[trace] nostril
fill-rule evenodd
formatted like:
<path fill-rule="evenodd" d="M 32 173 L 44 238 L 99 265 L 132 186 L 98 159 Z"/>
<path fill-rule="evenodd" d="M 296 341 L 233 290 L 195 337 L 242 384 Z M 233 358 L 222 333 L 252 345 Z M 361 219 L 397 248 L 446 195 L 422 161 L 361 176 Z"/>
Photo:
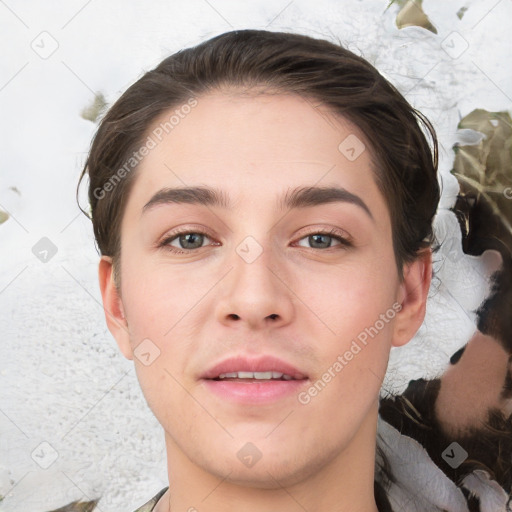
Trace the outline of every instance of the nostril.
<path fill-rule="evenodd" d="M 236 314 L 229 314 L 228 317 L 235 320 L 239 320 L 240 318 L 240 316 Z M 276 319 L 280 316 L 277 314 L 272 314 L 267 316 L 271 319 L 274 320 Z"/>

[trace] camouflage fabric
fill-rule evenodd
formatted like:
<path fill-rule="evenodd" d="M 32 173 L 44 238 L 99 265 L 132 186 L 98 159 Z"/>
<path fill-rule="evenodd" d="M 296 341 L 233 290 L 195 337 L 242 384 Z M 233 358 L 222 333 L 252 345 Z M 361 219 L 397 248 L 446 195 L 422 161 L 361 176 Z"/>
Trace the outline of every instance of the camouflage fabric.
<path fill-rule="evenodd" d="M 135 512 L 152 512 L 158 501 L 168 489 L 168 487 L 166 487 L 163 489 L 155 496 L 145 504 L 143 505 L 139 508 L 134 511 Z"/>

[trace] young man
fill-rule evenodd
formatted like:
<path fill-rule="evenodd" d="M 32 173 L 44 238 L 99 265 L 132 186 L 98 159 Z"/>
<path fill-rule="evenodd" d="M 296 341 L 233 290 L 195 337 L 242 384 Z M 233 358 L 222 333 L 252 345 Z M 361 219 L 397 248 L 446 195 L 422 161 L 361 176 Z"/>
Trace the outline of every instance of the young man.
<path fill-rule="evenodd" d="M 432 128 L 366 61 L 331 43 L 299 35 L 248 30 L 230 32 L 168 58 L 132 86 L 109 111 L 98 130 L 84 172 L 89 174 L 92 217 L 100 252 L 99 277 L 107 324 L 124 355 L 133 361 L 146 401 L 164 429 L 170 486 L 139 510 L 212 512 L 285 510 L 317 512 L 390 510 L 388 502 L 374 480 L 375 450 L 379 392 L 391 347 L 408 343 L 423 322 L 431 274 L 432 219 L 439 199 L 435 135 L 430 149 L 417 120 Z"/>

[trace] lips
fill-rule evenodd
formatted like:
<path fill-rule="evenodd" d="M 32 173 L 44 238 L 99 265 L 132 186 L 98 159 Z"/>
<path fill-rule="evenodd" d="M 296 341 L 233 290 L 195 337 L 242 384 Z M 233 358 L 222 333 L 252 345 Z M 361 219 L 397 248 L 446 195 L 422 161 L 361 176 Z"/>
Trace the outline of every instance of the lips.
<path fill-rule="evenodd" d="M 227 359 L 216 364 L 205 372 L 200 378 L 210 380 L 235 380 L 239 382 L 246 381 L 258 381 L 262 382 L 269 381 L 282 380 L 286 381 L 307 379 L 307 376 L 292 365 L 286 362 L 272 356 L 262 356 L 255 358 L 250 358 L 246 356 L 240 356 Z"/>

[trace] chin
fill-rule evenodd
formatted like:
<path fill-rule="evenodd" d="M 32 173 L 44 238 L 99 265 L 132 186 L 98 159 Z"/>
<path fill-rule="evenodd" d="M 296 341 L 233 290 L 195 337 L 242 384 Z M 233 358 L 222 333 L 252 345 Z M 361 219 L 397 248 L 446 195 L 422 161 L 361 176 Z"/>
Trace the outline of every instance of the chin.
<path fill-rule="evenodd" d="M 212 453 L 207 460 L 197 460 L 196 464 L 217 477 L 233 484 L 256 489 L 279 489 L 296 485 L 310 478 L 328 464 L 330 459 L 329 451 L 325 452 L 314 450 L 310 450 L 311 456 L 305 451 L 303 442 L 298 446 L 289 446 L 287 451 L 283 450 L 283 443 L 270 446 L 267 439 L 267 446 L 263 446 L 263 439 L 260 444 L 261 450 L 259 456 L 254 448 L 257 442 L 244 444 L 240 449 L 240 443 L 236 442 L 237 448 L 234 452 L 230 447 L 223 450 L 224 454 L 229 451 L 231 455 L 227 457 Z M 248 459 L 245 465 L 244 460 L 251 452 L 255 456 L 260 458 L 252 460 Z"/>
<path fill-rule="evenodd" d="M 278 463 L 263 463 L 261 460 L 258 464 L 259 468 L 236 468 L 229 466 L 219 473 L 215 471 L 219 477 L 235 485 L 257 489 L 282 489 L 282 487 L 290 487 L 300 483 L 310 477 L 312 472 L 310 468 L 298 467 L 290 467 L 290 465 Z M 225 479 L 225 475 L 230 475 L 226 478 Z"/>

